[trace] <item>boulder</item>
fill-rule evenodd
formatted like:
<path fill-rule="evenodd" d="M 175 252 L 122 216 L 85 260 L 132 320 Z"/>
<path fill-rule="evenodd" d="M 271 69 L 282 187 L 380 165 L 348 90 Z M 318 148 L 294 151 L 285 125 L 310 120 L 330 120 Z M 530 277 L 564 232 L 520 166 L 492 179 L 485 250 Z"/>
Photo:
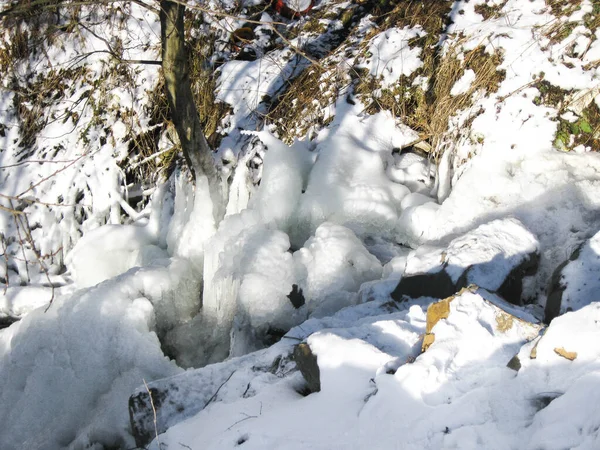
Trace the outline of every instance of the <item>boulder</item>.
<path fill-rule="evenodd" d="M 571 310 L 577 310 L 593 302 L 600 300 L 600 231 L 591 238 L 579 245 L 566 261 L 562 262 L 555 270 L 552 276 L 548 287 L 545 311 L 545 322 L 550 323 L 555 317 Z"/>
<path fill-rule="evenodd" d="M 401 300 L 407 297 L 414 298 L 423 297 L 445 298 L 452 295 L 461 289 L 471 284 L 475 284 L 490 291 L 497 293 L 511 303 L 522 305 L 522 286 L 523 278 L 535 273 L 539 265 L 539 245 L 537 239 L 517 219 L 503 219 L 484 224 L 460 237 L 453 239 L 446 248 L 422 246 L 408 256 L 404 274 L 392 296 L 395 300 Z"/>

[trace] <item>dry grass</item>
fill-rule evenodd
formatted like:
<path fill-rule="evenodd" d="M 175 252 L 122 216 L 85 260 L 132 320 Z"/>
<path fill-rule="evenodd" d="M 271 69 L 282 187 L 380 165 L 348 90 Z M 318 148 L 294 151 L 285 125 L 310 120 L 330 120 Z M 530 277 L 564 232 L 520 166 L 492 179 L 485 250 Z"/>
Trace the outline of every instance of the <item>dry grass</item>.
<path fill-rule="evenodd" d="M 546 0 L 546 3 L 549 7 L 552 14 L 557 17 L 562 16 L 568 16 L 577 10 L 579 10 L 581 6 L 582 0 Z"/>
<path fill-rule="evenodd" d="M 310 130 L 327 125 L 331 118 L 326 118 L 324 111 L 335 102 L 342 91 L 351 83 L 355 83 L 355 90 L 362 102 L 367 98 L 367 112 L 374 113 L 382 109 L 390 109 L 397 117 L 404 117 L 412 112 L 424 98 L 414 99 L 417 94 L 411 89 L 412 79 L 403 77 L 393 89 L 380 91 L 379 82 L 358 69 L 340 68 L 334 61 L 335 55 L 320 62 L 320 66 L 313 65 L 294 80 L 290 82 L 287 90 L 277 101 L 269 114 L 269 119 L 274 123 L 281 138 L 288 142 L 293 141 L 294 137 L 306 135 Z M 323 31 L 324 24 L 320 20 L 339 20 L 346 29 L 356 22 L 356 13 L 365 14 L 365 9 L 371 12 L 378 27 L 366 35 L 360 45 L 360 52 L 365 52 L 372 37 L 384 30 L 392 27 L 415 26 L 420 25 L 428 34 L 410 44 L 424 47 L 423 55 L 426 67 L 431 67 L 435 65 L 438 37 L 445 27 L 446 18 L 451 6 L 450 2 L 431 0 L 418 1 L 414 0 L 400 2 L 381 0 L 363 4 L 358 10 L 354 5 L 349 8 L 332 11 L 316 11 L 301 28 L 303 32 Z M 336 50 L 336 54 L 346 51 L 343 46 Z M 377 90 L 381 95 L 372 95 Z"/>
<path fill-rule="evenodd" d="M 501 11 L 507 2 L 507 0 L 505 0 L 500 3 L 496 5 L 489 5 L 486 3 L 474 5 L 474 11 L 482 16 L 486 20 L 497 18 L 501 16 Z"/>
<path fill-rule="evenodd" d="M 495 92 L 506 74 L 496 68 L 502 63 L 502 57 L 497 53 L 487 54 L 483 46 L 464 53 L 464 58 L 459 60 L 460 45 L 456 44 L 448 49 L 444 55 L 437 58 L 437 63 L 430 62 L 417 72 L 430 80 L 429 90 L 425 91 L 413 84 L 416 74 L 410 77 L 402 77 L 393 89 L 378 90 L 379 81 L 371 77 L 362 77 L 357 85 L 357 93 L 367 105 L 367 112 L 372 114 L 381 110 L 388 110 L 408 125 L 418 131 L 423 139 L 427 139 L 434 150 L 433 156 L 437 157 L 438 150 L 448 130 L 449 119 L 458 112 L 470 106 L 472 102 L 472 96 L 476 91 Z M 467 69 L 475 71 L 475 79 L 467 92 L 454 96 L 450 94 L 452 87 Z"/>
<path fill-rule="evenodd" d="M 438 148 L 448 130 L 449 119 L 459 111 L 471 106 L 473 93 L 479 91 L 496 92 L 505 74 L 497 69 L 502 60 L 501 54 L 488 54 L 482 46 L 466 52 L 459 59 L 460 44 L 447 48 L 444 54 L 440 53 L 439 37 L 447 25 L 447 18 L 452 2 L 426 0 L 422 1 L 390 2 L 382 1 L 372 8 L 378 27 L 367 35 L 360 45 L 360 53 L 366 52 L 371 38 L 386 29 L 393 27 L 422 27 L 426 34 L 409 42 L 410 47 L 420 47 L 423 66 L 408 77 L 403 76 L 390 88 L 382 89 L 380 80 L 373 77 L 364 69 L 339 70 L 334 64 L 327 65 L 327 58 L 318 66 L 313 66 L 292 82 L 269 114 L 269 118 L 275 125 L 280 136 L 289 143 L 295 137 L 305 135 L 313 128 L 326 125 L 323 111 L 334 103 L 351 78 L 357 98 L 365 105 L 365 113 L 374 114 L 382 110 L 387 110 L 420 133 L 421 137 L 428 140 L 434 149 Z M 473 70 L 476 76 L 468 92 L 452 97 L 449 92 L 467 68 Z M 413 83 L 418 75 L 429 80 L 429 87 L 425 89 Z"/>
<path fill-rule="evenodd" d="M 15 94 L 13 98 L 13 107 L 16 112 L 19 123 L 20 138 L 19 147 L 26 149 L 32 147 L 35 142 L 37 134 L 42 130 L 49 120 L 60 120 L 65 121 L 74 116 L 73 108 L 65 110 L 61 116 L 48 118 L 44 113 L 46 109 L 55 104 L 57 100 L 73 94 L 73 88 L 76 82 L 84 78 L 89 71 L 84 67 L 53 69 L 35 79 L 20 81 L 13 77 L 11 88 Z"/>
<path fill-rule="evenodd" d="M 311 128 L 326 126 L 332 118 L 325 119 L 323 110 L 335 103 L 342 88 L 348 85 L 348 80 L 344 80 L 342 75 L 337 72 L 335 67 L 325 62 L 318 66 L 312 66 L 308 68 L 298 77 L 291 81 L 288 88 L 269 113 L 269 119 L 274 124 L 281 139 L 288 143 L 293 142 L 294 138 L 306 135 Z"/>
<path fill-rule="evenodd" d="M 164 84 L 161 80 L 152 91 L 148 92 L 149 100 L 145 113 L 150 118 L 149 125 L 150 129 L 133 136 L 129 142 L 129 158 L 136 162 L 132 164 L 127 164 L 125 168 L 127 175 L 135 180 L 155 180 L 162 176 L 168 177 L 171 173 L 176 164 L 180 148 L 179 144 L 173 144 L 172 148 L 165 152 L 159 152 L 158 144 L 162 134 L 166 130 L 174 130 L 169 114 L 168 104 L 164 92 Z"/>
<path fill-rule="evenodd" d="M 433 34 L 437 37 L 442 32 L 446 25 L 448 20 L 448 15 L 452 6 L 452 2 L 436 0 L 407 0 L 399 2 L 389 1 L 382 1 L 374 11 L 375 16 L 379 13 L 377 20 L 378 25 L 384 30 L 393 27 L 402 28 L 406 26 L 413 27 L 420 25 L 427 33 Z"/>

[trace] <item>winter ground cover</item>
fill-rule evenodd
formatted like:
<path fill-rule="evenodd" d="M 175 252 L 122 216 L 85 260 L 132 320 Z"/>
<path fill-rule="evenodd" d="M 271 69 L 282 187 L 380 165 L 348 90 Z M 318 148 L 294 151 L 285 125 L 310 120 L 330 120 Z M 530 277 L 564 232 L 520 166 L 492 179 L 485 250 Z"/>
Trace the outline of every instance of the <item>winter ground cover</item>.
<path fill-rule="evenodd" d="M 129 2 L 43 11 L 2 30 L 0 105 L 0 278 L 5 286 L 0 295 L 0 449 L 120 448 L 273 449 L 389 448 L 592 449 L 600 447 L 598 401 L 600 373 L 598 233 L 600 229 L 600 91 L 598 87 L 600 3 L 593 1 L 495 0 L 395 2 L 349 2 L 321 0 L 304 17 L 285 18 L 259 2 L 190 2 L 186 19 L 196 100 L 228 201 L 215 204 L 205 177 L 191 178 L 180 152 L 163 95 L 159 65 L 132 63 L 160 58 L 160 24 L 154 11 Z M 241 46 L 233 39 L 251 27 Z"/>

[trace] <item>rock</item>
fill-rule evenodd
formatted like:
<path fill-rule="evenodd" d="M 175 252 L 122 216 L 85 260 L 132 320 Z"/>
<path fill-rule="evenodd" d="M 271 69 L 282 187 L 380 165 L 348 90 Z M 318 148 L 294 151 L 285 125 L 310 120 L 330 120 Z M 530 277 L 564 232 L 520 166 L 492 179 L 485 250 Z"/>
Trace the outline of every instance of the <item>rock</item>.
<path fill-rule="evenodd" d="M 509 273 L 500 287 L 495 291 L 502 297 L 511 303 L 521 305 L 523 278 L 530 276 L 535 274 L 539 266 L 540 257 L 537 252 L 526 255 L 520 264 L 514 267 Z M 459 281 L 458 286 L 464 286 L 472 283 L 477 284 L 481 281 L 476 275 L 472 274 L 472 267 L 464 273 L 465 279 Z"/>
<path fill-rule="evenodd" d="M 399 301 L 407 297 L 414 298 L 423 297 L 445 298 L 472 284 L 497 293 L 511 303 L 521 305 L 523 278 L 535 273 L 539 265 L 539 245 L 537 240 L 517 219 L 505 219 L 490 222 L 477 228 L 454 240 L 445 248 L 420 247 L 408 256 L 403 277 L 392 294 L 392 298 Z"/>
<path fill-rule="evenodd" d="M 298 368 L 306 381 L 308 389 L 310 393 L 318 392 L 321 390 L 320 379 L 320 370 L 317 362 L 317 358 L 312 351 L 309 345 L 305 343 L 301 343 L 296 346 L 294 350 L 293 357 Z"/>
<path fill-rule="evenodd" d="M 443 269 L 436 272 L 418 274 L 413 276 L 403 277 L 394 291 L 391 295 L 396 300 L 401 300 L 405 297 L 415 298 L 422 297 L 445 298 L 454 294 L 457 290 L 456 286 L 452 281 L 449 275 Z"/>
<path fill-rule="evenodd" d="M 600 231 L 577 247 L 568 259 L 562 263 L 555 269 L 547 289 L 547 299 L 545 309 L 545 322 L 549 323 L 556 317 L 570 310 L 577 310 L 598 299 L 597 293 L 600 288 L 600 257 L 598 250 L 600 243 Z"/>
<path fill-rule="evenodd" d="M 430 305 L 427 310 L 426 323 L 426 331 L 422 345 L 422 352 L 426 352 L 435 341 L 434 329 L 440 321 L 451 318 L 452 312 L 457 308 L 462 309 L 464 305 L 460 307 L 453 306 L 455 300 L 465 298 L 470 294 L 474 294 L 476 300 L 473 306 L 481 311 L 488 310 L 486 314 L 489 318 L 493 310 L 493 325 L 489 323 L 487 327 L 490 333 L 509 336 L 517 329 L 517 334 L 531 340 L 537 337 L 542 327 L 533 317 L 509 304 L 497 296 L 473 285 L 463 289 L 457 294 Z M 518 370 L 520 363 L 518 356 L 514 356 L 509 362 L 508 367 Z"/>
<path fill-rule="evenodd" d="M 0 329 L 6 328 L 10 326 L 12 324 L 20 320 L 20 318 L 16 317 L 8 316 L 4 316 L 6 317 L 0 317 Z"/>
<path fill-rule="evenodd" d="M 304 305 L 305 305 L 305 298 L 303 294 L 303 292 L 301 288 L 299 288 L 297 284 L 293 284 L 292 286 L 292 290 L 287 296 L 287 297 L 290 301 L 296 310 L 297 309 L 298 309 Z"/>
<path fill-rule="evenodd" d="M 143 448 L 155 438 L 157 431 L 160 433 L 167 430 L 162 428 L 158 429 L 154 427 L 154 422 L 157 417 L 156 412 L 161 409 L 163 402 L 166 397 L 166 391 L 160 391 L 156 388 L 150 388 L 146 391 L 133 395 L 129 398 L 129 410 L 132 433 L 135 439 L 136 444 L 139 448 Z M 151 414 L 146 413 L 151 411 Z"/>
<path fill-rule="evenodd" d="M 519 358 L 518 355 L 516 355 L 507 363 L 507 367 L 518 372 L 519 371 L 521 367 L 521 363 Z"/>
<path fill-rule="evenodd" d="M 252 380 L 266 373 L 270 373 L 280 376 L 295 370 L 290 358 L 293 348 L 292 343 L 281 343 L 271 348 L 238 358 L 234 358 L 221 363 L 214 364 L 140 386 L 130 397 L 129 404 L 130 424 L 137 447 L 144 448 L 158 434 L 163 433 L 172 426 L 198 413 L 211 403 L 230 397 L 250 396 Z M 272 377 L 275 381 L 280 378 Z"/>
<path fill-rule="evenodd" d="M 314 5 L 314 0 L 299 0 L 295 1 L 287 0 L 276 0 L 272 3 L 274 10 L 284 17 L 291 19 L 295 19 L 305 15 L 309 13 Z"/>
<path fill-rule="evenodd" d="M 426 321 L 426 332 L 422 346 L 422 352 L 426 351 L 434 342 L 435 338 L 432 332 L 433 327 L 439 322 L 439 320 L 448 318 L 450 311 L 450 303 L 455 297 L 449 297 L 445 299 L 430 305 L 427 310 Z"/>
<path fill-rule="evenodd" d="M 558 348 L 554 348 L 554 352 L 560 356 L 571 361 L 575 360 L 577 357 L 577 352 L 571 352 L 567 351 L 562 347 Z"/>

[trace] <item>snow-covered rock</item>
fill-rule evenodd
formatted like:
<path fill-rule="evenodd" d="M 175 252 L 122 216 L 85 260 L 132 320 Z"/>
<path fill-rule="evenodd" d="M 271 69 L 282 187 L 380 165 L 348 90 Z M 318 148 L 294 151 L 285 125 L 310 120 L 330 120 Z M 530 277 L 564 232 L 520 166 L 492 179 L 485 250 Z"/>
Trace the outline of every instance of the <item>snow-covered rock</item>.
<path fill-rule="evenodd" d="M 409 254 L 403 276 L 392 296 L 399 301 L 406 296 L 415 298 L 423 296 L 442 298 L 452 295 L 461 288 L 473 284 L 498 293 L 511 303 L 521 304 L 522 282 L 524 277 L 535 273 L 539 259 L 539 245 L 536 238 L 517 219 L 501 219 L 485 224 L 468 233 L 451 241 L 447 248 L 422 246 Z"/>
<path fill-rule="evenodd" d="M 561 401 L 572 407 L 581 401 L 584 390 L 597 388 L 597 356 L 600 346 L 594 336 L 599 308 L 565 315 L 556 320 L 541 339 L 537 338 L 542 326 L 531 314 L 482 289 L 466 290 L 447 302 L 447 315 L 430 325 L 424 309 L 429 301 L 406 304 L 401 312 L 383 300 L 341 311 L 321 328 L 310 321 L 295 329 L 291 336 L 306 340 L 318 361 L 321 390 L 304 398 L 294 391 L 302 388 L 300 373 L 291 372 L 269 377 L 273 382 L 258 382 L 266 378 L 260 368 L 246 383 L 234 377 L 244 377 L 242 368 L 237 370 L 202 411 L 173 426 L 151 444 L 152 449 L 181 442 L 193 449 L 233 449 L 242 444 L 247 448 L 330 449 L 332 442 L 351 449 L 367 448 L 377 441 L 377 448 L 437 449 L 442 448 L 569 448 L 585 442 L 590 449 L 598 440 L 591 434 L 572 434 L 572 427 L 592 428 L 596 416 L 584 413 L 565 416 Z M 555 353 L 554 348 L 559 346 L 581 354 L 571 362 Z M 422 338 L 428 329 L 436 337 L 426 352 L 421 353 Z M 506 365 L 518 352 L 523 368 L 517 373 Z M 375 315 L 356 320 L 356 314 L 375 313 L 391 308 L 385 315 Z M 537 359 L 530 359 L 531 349 L 539 339 Z M 557 425 L 563 433 L 555 446 L 547 435 L 558 437 Z M 177 394 L 182 400 L 195 382 Z M 230 367 L 218 378 L 223 381 L 232 372 Z M 183 381 L 191 372 L 170 379 Z M 572 327 L 577 327 L 578 332 L 565 339 Z M 276 346 L 296 344 L 284 340 Z M 215 382 L 212 394 L 220 387 Z"/>
<path fill-rule="evenodd" d="M 163 354 L 156 332 L 156 318 L 154 309 L 141 285 L 123 278 L 104 283 L 101 288 L 82 289 L 72 296 L 57 297 L 46 313 L 43 307 L 32 312 L 19 322 L 0 332 L 0 421 L 2 425 L 0 436 L 0 448 L 8 450 L 56 450 L 66 448 L 132 447 L 133 441 L 128 429 L 128 417 L 123 401 L 142 380 L 151 380 L 175 374 L 182 371 Z"/>
<path fill-rule="evenodd" d="M 338 328 L 344 335 L 348 333 L 365 336 L 374 331 L 381 340 L 381 345 L 391 348 L 397 347 L 404 352 L 413 352 L 393 338 L 387 337 L 384 329 L 378 330 L 376 323 L 380 323 L 386 329 L 395 330 L 394 319 L 407 316 L 414 317 L 415 324 L 406 331 L 413 341 L 418 342 L 418 332 L 412 329 L 424 327 L 424 313 L 420 307 L 414 306 L 411 311 L 400 310 L 395 305 L 390 316 L 386 298 L 381 298 L 376 301 L 346 309 L 331 317 L 309 320 L 291 330 L 281 341 L 269 348 L 199 369 L 192 370 L 138 387 L 130 397 L 129 405 L 132 427 L 138 445 L 144 445 L 155 436 L 154 415 L 148 391 L 155 402 L 158 432 L 162 433 L 197 414 L 204 414 L 221 404 L 229 404 L 259 400 L 264 393 L 274 390 L 277 394 L 276 402 L 303 398 L 298 392 L 305 392 L 306 384 L 292 360 L 293 353 L 297 344 L 319 330 Z"/>

